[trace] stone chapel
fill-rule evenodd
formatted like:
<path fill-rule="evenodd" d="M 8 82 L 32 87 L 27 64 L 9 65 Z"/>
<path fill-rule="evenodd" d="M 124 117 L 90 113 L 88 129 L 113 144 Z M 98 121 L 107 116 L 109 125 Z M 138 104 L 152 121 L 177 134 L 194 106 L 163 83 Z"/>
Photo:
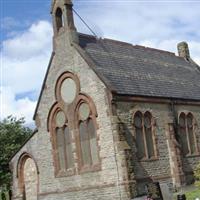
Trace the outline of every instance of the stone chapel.
<path fill-rule="evenodd" d="M 145 194 L 145 185 L 152 182 L 158 182 L 165 185 L 172 192 L 194 182 L 194 169 L 200 161 L 200 67 L 191 59 L 187 42 L 178 43 L 178 57 L 173 53 L 165 51 L 108 39 L 99 38 L 77 32 L 73 18 L 73 6 L 71 0 L 53 0 L 51 10 L 54 34 L 53 39 L 53 50 L 43 84 L 34 116 L 37 129 L 19 150 L 15 153 L 10 162 L 10 167 L 13 173 L 12 193 L 14 200 L 128 200 Z"/>

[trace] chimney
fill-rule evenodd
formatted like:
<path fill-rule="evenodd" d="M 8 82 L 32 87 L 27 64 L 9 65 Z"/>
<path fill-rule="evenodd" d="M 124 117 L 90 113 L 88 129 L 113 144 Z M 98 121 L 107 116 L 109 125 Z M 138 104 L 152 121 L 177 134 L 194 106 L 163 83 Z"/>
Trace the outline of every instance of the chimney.
<path fill-rule="evenodd" d="M 182 42 L 178 43 L 177 47 L 179 56 L 184 58 L 188 60 L 190 59 L 190 54 L 188 44 L 185 42 Z"/>

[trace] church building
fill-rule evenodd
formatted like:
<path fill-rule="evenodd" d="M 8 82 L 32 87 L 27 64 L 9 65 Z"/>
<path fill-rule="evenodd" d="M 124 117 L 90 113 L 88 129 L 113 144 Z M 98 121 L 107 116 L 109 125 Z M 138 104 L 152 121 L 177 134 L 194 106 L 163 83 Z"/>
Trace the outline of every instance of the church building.
<path fill-rule="evenodd" d="M 194 170 L 200 161 L 200 67 L 191 59 L 187 42 L 178 43 L 178 56 L 173 53 L 165 51 L 108 39 L 99 38 L 77 32 L 73 18 L 73 6 L 71 0 L 52 0 L 51 12 L 53 21 L 53 49 L 48 68 L 44 80 L 34 116 L 37 129 L 19 150 L 15 153 L 10 162 L 10 167 L 13 173 L 12 192 L 12 200 L 129 200 L 146 194 L 146 185 L 155 182 L 159 182 L 160 186 L 166 188 L 171 192 L 179 190 L 186 185 L 194 184 Z"/>

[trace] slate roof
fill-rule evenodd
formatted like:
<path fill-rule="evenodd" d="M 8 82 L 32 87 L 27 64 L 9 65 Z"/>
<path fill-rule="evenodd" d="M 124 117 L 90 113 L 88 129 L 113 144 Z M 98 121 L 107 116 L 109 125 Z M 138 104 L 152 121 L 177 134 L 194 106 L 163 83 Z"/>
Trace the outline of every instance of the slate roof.
<path fill-rule="evenodd" d="M 86 53 L 95 64 L 95 68 L 96 72 L 102 74 L 110 85 L 116 90 L 117 94 L 123 95 L 170 98 L 173 99 L 200 100 L 200 68 L 196 64 L 178 56 L 170 52 L 139 46 L 133 46 L 132 44 L 106 39 L 98 39 L 92 36 L 83 34 L 79 34 L 79 45 Z"/>

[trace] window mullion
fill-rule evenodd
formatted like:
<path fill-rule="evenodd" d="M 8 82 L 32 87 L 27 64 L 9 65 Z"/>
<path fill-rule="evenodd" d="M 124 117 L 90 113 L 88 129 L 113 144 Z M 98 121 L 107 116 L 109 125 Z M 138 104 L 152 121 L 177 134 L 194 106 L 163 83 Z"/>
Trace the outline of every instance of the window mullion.
<path fill-rule="evenodd" d="M 88 140 L 90 153 L 90 164 L 93 164 L 92 156 L 91 147 L 91 141 L 89 129 L 88 122 L 89 124 L 89 117 L 86 122 L 86 128 Z"/>
<path fill-rule="evenodd" d="M 147 146 L 146 135 L 146 130 L 144 124 L 144 117 L 142 117 L 142 128 L 143 130 L 142 131 L 144 143 L 145 153 L 145 157 L 148 158 L 149 158 L 148 150 Z"/>
<path fill-rule="evenodd" d="M 191 154 L 191 150 L 190 141 L 188 127 L 189 129 L 187 119 L 186 117 L 185 123 L 186 122 L 185 126 L 186 132 L 187 142 L 188 146 L 189 154 Z"/>
<path fill-rule="evenodd" d="M 193 120 L 192 127 L 194 140 L 195 146 L 195 152 L 198 153 L 199 151 L 198 150 L 198 146 L 195 132 L 195 127 L 194 118 Z"/>
<path fill-rule="evenodd" d="M 152 125 L 152 117 L 151 120 L 151 132 L 152 136 L 151 134 L 153 140 L 153 144 L 154 156 L 155 157 L 157 158 L 158 157 L 157 152 L 156 138 L 155 133 L 155 127 L 153 123 Z"/>
<path fill-rule="evenodd" d="M 63 126 L 63 128 L 61 129 L 63 129 L 64 143 L 64 151 L 65 165 L 65 169 L 69 168 L 68 167 L 67 158 L 67 153 L 66 142 L 65 129 L 67 127 Z"/>

